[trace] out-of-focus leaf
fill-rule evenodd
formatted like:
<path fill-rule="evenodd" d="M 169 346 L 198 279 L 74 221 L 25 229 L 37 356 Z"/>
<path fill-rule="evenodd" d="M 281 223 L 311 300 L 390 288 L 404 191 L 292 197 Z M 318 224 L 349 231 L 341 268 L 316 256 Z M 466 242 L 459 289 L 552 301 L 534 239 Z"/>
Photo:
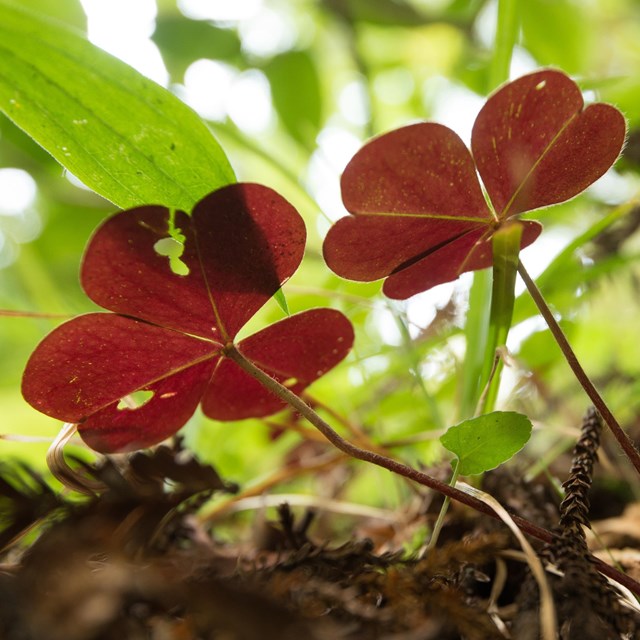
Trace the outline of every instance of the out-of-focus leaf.
<path fill-rule="evenodd" d="M 403 0 L 325 0 L 324 4 L 342 18 L 348 21 L 358 21 L 367 22 L 389 26 L 399 26 L 423 24 L 429 20 L 410 3 Z"/>
<path fill-rule="evenodd" d="M 599 93 L 605 99 L 614 103 L 625 112 L 631 127 L 636 128 L 640 126 L 640 111 L 637 107 L 640 102 L 640 77 L 635 74 L 631 74 L 626 77 L 610 84 L 602 88 Z"/>
<path fill-rule="evenodd" d="M 0 145 L 0 162 L 4 165 L 22 167 L 26 168 L 32 164 L 39 167 L 43 165 L 57 165 L 55 159 L 40 146 L 29 136 L 2 113 L 0 111 L 0 136 L 2 139 L 2 145 Z"/>
<path fill-rule="evenodd" d="M 542 374 L 546 369 L 563 359 L 562 353 L 557 346 L 551 333 L 547 330 L 534 332 L 523 341 L 518 352 L 518 359 L 524 363 L 530 370 L 534 371 L 538 374 Z M 574 326 L 570 321 L 562 321 L 561 326 L 566 335 L 570 337 L 573 332 Z"/>
<path fill-rule="evenodd" d="M 224 152 L 200 118 L 173 95 L 128 66 L 89 43 L 72 30 L 54 21 L 32 14 L 10 0 L 0 0 L 0 109 L 89 187 L 123 208 L 150 202 L 187 210 L 211 190 L 233 182 L 235 178 Z"/>
<path fill-rule="evenodd" d="M 177 15 L 159 16 L 152 39 L 159 47 L 163 55 L 163 59 L 173 78 L 181 81 L 185 71 L 190 64 L 199 59 L 207 59 L 233 61 L 240 57 L 241 47 L 240 38 L 234 30 L 215 26 L 206 21 L 193 20 Z"/>
<path fill-rule="evenodd" d="M 514 412 L 493 412 L 463 422 L 450 428 L 440 439 L 442 445 L 458 457 L 459 471 L 462 475 L 474 475 L 493 469 L 508 460 L 524 446 L 530 438 L 532 427 L 530 420 L 524 415 Z"/>
<path fill-rule="evenodd" d="M 522 13 L 521 20 L 524 41 L 524 45 L 541 65 L 551 65 L 560 67 L 570 73 L 579 73 L 589 66 L 589 61 L 592 57 L 594 48 L 593 31 L 589 23 L 588 11 L 584 11 L 576 0 L 527 0 L 519 5 Z"/>
<path fill-rule="evenodd" d="M 263 69 L 270 83 L 273 103 L 284 127 L 292 137 L 306 147 L 312 149 L 315 145 L 315 140 L 321 126 L 323 105 L 319 74 L 313 59 L 307 51 L 290 51 L 272 58 Z"/>
<path fill-rule="evenodd" d="M 450 18 L 461 20 L 469 20 L 476 16 L 479 11 L 481 10 L 484 3 L 483 0 L 452 0 L 445 10 L 445 15 Z"/>

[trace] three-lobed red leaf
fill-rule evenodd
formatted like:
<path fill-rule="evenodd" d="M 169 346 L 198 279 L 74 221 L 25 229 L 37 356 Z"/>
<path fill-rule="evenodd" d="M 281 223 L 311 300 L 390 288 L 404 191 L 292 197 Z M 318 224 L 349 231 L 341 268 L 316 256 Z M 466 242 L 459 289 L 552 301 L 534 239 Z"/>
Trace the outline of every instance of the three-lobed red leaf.
<path fill-rule="evenodd" d="M 81 270 L 81 283 L 92 301 L 115 313 L 92 313 L 69 320 L 47 336 L 32 354 L 23 377 L 23 397 L 40 411 L 64 421 L 78 423 L 81 436 L 92 448 L 104 452 L 125 451 L 153 445 L 176 432 L 191 416 L 201 401 L 204 413 L 221 421 L 262 416 L 279 411 L 284 405 L 224 355 L 224 347 L 231 343 L 239 330 L 294 272 L 302 259 L 306 236 L 304 224 L 296 210 L 273 190 L 254 184 L 235 184 L 212 193 L 197 204 L 191 216 L 156 206 L 145 206 L 115 214 L 100 226 L 87 246 Z M 241 341 L 236 347 L 256 365 L 298 393 L 342 360 L 353 343 L 353 330 L 347 318 L 331 309 L 316 309 L 287 318 Z M 172 270 L 169 259 L 157 251 L 157 242 L 166 239 L 176 227 L 184 238 L 184 249 L 180 259 L 189 272 L 180 276 Z M 153 392 L 152 398 L 138 408 L 123 407 L 121 400 L 140 390 Z"/>
<path fill-rule="evenodd" d="M 343 202 L 352 215 L 338 221 L 329 231 L 322 251 L 331 270 L 348 279 L 367 281 L 386 278 L 382 291 L 391 298 L 402 299 L 458 277 L 461 273 L 492 265 L 491 236 L 500 225 L 517 223 L 510 218 L 522 212 L 561 202 L 578 194 L 608 170 L 619 155 L 627 131 L 623 115 L 612 106 L 598 103 L 585 107 L 580 90 L 570 78 L 557 70 L 542 70 L 506 84 L 489 98 L 476 119 L 472 134 L 472 155 L 454 131 L 433 122 L 407 126 L 376 138 L 364 146 L 348 164 L 341 179 Z M 532 243 L 541 232 L 541 225 L 533 221 L 516 222 L 523 225 L 522 249 Z M 491 209 L 486 202 L 475 170 L 477 168 L 491 203 Z"/>

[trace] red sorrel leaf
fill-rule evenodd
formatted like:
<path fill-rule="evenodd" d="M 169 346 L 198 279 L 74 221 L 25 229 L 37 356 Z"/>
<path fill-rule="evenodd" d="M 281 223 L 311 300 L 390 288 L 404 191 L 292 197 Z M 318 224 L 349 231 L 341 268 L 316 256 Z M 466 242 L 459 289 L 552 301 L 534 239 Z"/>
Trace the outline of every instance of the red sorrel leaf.
<path fill-rule="evenodd" d="M 237 332 L 295 271 L 302 258 L 306 237 L 304 223 L 295 209 L 272 189 L 256 184 L 233 184 L 212 193 L 196 204 L 192 218 L 181 212 L 175 214 L 174 225 L 184 236 L 184 249 L 180 259 L 188 270 L 188 275 L 178 275 L 172 271 L 169 260 L 155 249 L 157 242 L 170 237 L 170 210 L 160 207 L 142 207 L 122 212 L 107 220 L 95 233 L 86 250 L 80 278 L 87 294 L 98 304 L 110 310 L 213 340 L 225 342 L 233 338 Z"/>
<path fill-rule="evenodd" d="M 490 214 L 477 179 L 474 163 L 470 153 L 458 135 L 445 126 L 434 123 L 421 123 L 398 129 L 373 140 L 356 153 L 344 171 L 341 182 L 344 204 L 351 213 L 375 215 L 385 214 L 443 218 L 448 216 L 457 221 L 461 217 L 482 223 L 491 219 Z"/>
<path fill-rule="evenodd" d="M 341 219 L 330 231 L 323 246 L 324 257 L 330 268 L 340 275 L 357 280 L 375 280 L 407 267 L 471 231 L 482 232 L 493 219 L 483 196 L 470 153 L 456 134 L 444 126 L 432 123 L 423 123 L 402 128 L 375 139 L 360 150 L 349 163 L 342 177 L 342 189 L 345 206 L 355 217 Z M 432 279 L 442 282 L 449 276 L 439 275 L 437 267 Z"/>
<path fill-rule="evenodd" d="M 220 359 L 216 357 L 191 366 L 179 372 L 146 385 L 142 390 L 154 392 L 152 398 L 138 408 L 127 408 L 124 402 L 114 402 L 78 425 L 78 432 L 89 446 L 95 450 L 105 452 L 116 452 L 132 451 L 154 445 L 176 433 L 193 414 L 200 401 L 215 364 Z"/>
<path fill-rule="evenodd" d="M 494 229 L 486 227 L 475 229 L 445 244 L 436 251 L 429 251 L 427 255 L 412 263 L 401 267 L 387 278 L 383 286 L 383 293 L 391 299 L 405 299 L 443 282 L 454 280 L 462 273 L 479 269 L 490 267 L 493 261 L 491 240 Z M 523 227 L 521 248 L 528 246 L 539 236 L 542 230 L 542 225 L 534 221 L 518 221 Z M 460 256 L 465 258 L 460 262 Z"/>
<path fill-rule="evenodd" d="M 330 229 L 323 246 L 324 258 L 330 268 L 339 275 L 357 281 L 369 281 L 384 277 L 408 267 L 426 256 L 441 250 L 445 245 L 471 232 L 477 232 L 481 234 L 489 228 L 485 222 L 480 225 L 466 221 L 460 222 L 450 220 L 424 219 L 417 217 L 395 216 L 372 216 L 359 215 L 342 218 Z"/>
<path fill-rule="evenodd" d="M 573 81 L 559 71 L 543 70 L 505 85 L 488 99 L 473 128 L 473 157 L 455 133 L 439 124 L 427 123 L 408 126 L 378 137 L 365 145 L 348 164 L 342 178 L 343 202 L 352 215 L 338 221 L 330 230 L 322 248 L 327 265 L 340 276 L 365 282 L 387 277 L 383 290 L 388 297 L 402 299 L 458 277 L 463 272 L 487 267 L 492 264 L 491 236 L 509 216 L 569 199 L 590 185 L 612 165 L 623 146 L 626 128 L 623 116 L 613 107 L 604 104 L 584 105 L 581 93 Z M 527 222 L 523 231 L 522 249 L 534 241 L 542 229 L 539 224 Z M 474 166 L 474 158 L 495 211 L 491 213 L 484 199 Z"/>
<path fill-rule="evenodd" d="M 279 410 L 282 403 L 259 386 L 248 388 L 242 374 L 236 388 L 234 364 L 224 359 L 224 348 L 252 315 L 272 296 L 296 269 L 303 255 L 306 232 L 301 218 L 293 207 L 272 190 L 256 184 L 238 184 L 222 188 L 198 202 L 191 217 L 156 206 L 144 206 L 114 215 L 96 231 L 86 250 L 81 273 L 82 283 L 91 299 L 117 314 L 95 313 L 75 318 L 58 327 L 39 344 L 28 362 L 23 379 L 23 397 L 36 408 L 63 421 L 79 423 L 79 432 L 90 446 L 102 452 L 126 451 L 154 444 L 175 433 L 186 422 L 204 396 L 206 407 L 225 404 L 227 416 L 207 411 L 221 419 L 267 415 Z M 242 341 L 238 347 L 259 366 L 279 379 L 297 378 L 294 387 L 301 390 L 345 357 L 354 339 L 350 323 L 340 312 L 323 309 L 293 316 Z M 157 243 L 172 237 L 184 240 L 179 271 Z M 142 405 L 126 406 L 133 393 L 147 391 L 153 396 Z M 220 375 L 228 369 L 230 378 Z"/>
<path fill-rule="evenodd" d="M 351 324 L 340 312 L 325 308 L 310 310 L 287 318 L 249 337 L 237 345 L 243 355 L 261 369 L 299 395 L 307 386 L 330 370 L 344 358 L 352 347 L 354 336 Z M 217 368 L 203 400 L 202 408 L 205 414 L 218 420 L 232 420 L 269 415 L 284 408 L 283 402 L 268 391 L 231 360 L 224 360 Z"/>
<path fill-rule="evenodd" d="M 306 239 L 306 231 L 303 220 L 295 209 L 272 189 L 260 185 L 246 184 L 235 190 L 232 185 L 212 193 L 195 206 L 193 216 L 199 250 L 199 256 L 208 285 L 211 299 L 229 338 L 233 338 L 241 327 L 270 299 L 295 271 L 302 260 Z"/>
<path fill-rule="evenodd" d="M 22 392 L 27 401 L 42 412 L 67 422 L 83 422 L 91 415 L 118 401 L 124 396 L 208 359 L 212 362 L 220 355 L 220 345 L 119 315 L 103 313 L 93 313 L 77 317 L 61 325 L 45 337 L 27 363 L 23 379 Z"/>
<path fill-rule="evenodd" d="M 609 169 L 618 157 L 625 139 L 626 125 L 623 115 L 611 105 L 596 103 L 585 107 L 580 90 L 570 78 L 560 71 L 545 70 L 522 77 L 504 86 L 489 98 L 477 117 L 472 134 L 472 150 L 479 171 L 499 218 L 565 201 L 581 192 Z"/>

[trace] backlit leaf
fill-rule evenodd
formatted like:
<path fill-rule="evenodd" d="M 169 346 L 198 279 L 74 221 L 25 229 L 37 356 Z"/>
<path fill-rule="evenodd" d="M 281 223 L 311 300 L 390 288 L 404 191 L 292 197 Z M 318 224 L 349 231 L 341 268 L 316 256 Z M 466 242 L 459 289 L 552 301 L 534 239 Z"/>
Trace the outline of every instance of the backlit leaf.
<path fill-rule="evenodd" d="M 70 171 L 96 192 L 123 208 L 149 203 L 162 203 L 169 207 L 187 210 L 211 190 L 236 181 L 233 172 L 224 153 L 202 120 L 174 95 L 87 41 L 76 31 L 58 22 L 29 12 L 10 0 L 0 0 L 0 109 Z"/>
<path fill-rule="evenodd" d="M 333 367 L 347 355 L 353 342 L 353 330 L 350 323 L 340 312 L 329 309 L 315 309 L 287 318 L 240 342 L 238 348 L 244 356 L 297 394 L 301 393 L 306 387 Z M 226 360 L 217 367 L 202 404 L 205 414 L 220 420 L 233 420 L 268 415 L 285 407 L 283 402 L 269 392 L 232 361 Z"/>
<path fill-rule="evenodd" d="M 141 207 L 113 215 L 100 226 L 89 243 L 82 263 L 81 280 L 86 292 L 97 303 L 115 313 L 94 313 L 71 319 L 46 336 L 29 359 L 23 379 L 23 395 L 36 409 L 65 422 L 79 423 L 79 433 L 92 448 L 105 452 L 132 450 L 157 443 L 176 432 L 186 422 L 204 397 L 203 410 L 208 416 L 224 420 L 267 415 L 283 408 L 280 402 L 224 356 L 236 333 L 294 272 L 302 259 L 306 232 L 301 218 L 295 209 L 274 191 L 256 184 L 234 184 L 212 193 L 198 203 L 191 216 L 159 207 Z M 256 365 L 298 393 L 346 357 L 354 338 L 350 322 L 339 311 L 317 309 L 294 315 L 239 342 L 238 349 Z M 167 240 L 175 242 L 169 232 L 185 240 L 181 255 L 177 258 L 157 243 Z M 134 392 L 147 391 L 145 404 L 136 406 Z M 177 273 L 171 266 L 178 258 L 186 270 Z"/>
<path fill-rule="evenodd" d="M 609 169 L 618 157 L 625 139 L 626 125 L 622 114 L 612 106 L 598 103 L 585 106 L 578 86 L 562 72 L 548 70 L 525 76 L 506 85 L 490 97 L 476 119 L 472 134 L 472 150 L 480 174 L 499 218 L 503 219 L 518 213 L 566 201 L 581 192 Z"/>
<path fill-rule="evenodd" d="M 309 53 L 302 51 L 290 51 L 272 58 L 263 69 L 270 83 L 273 103 L 284 127 L 294 139 L 309 148 L 313 149 L 322 123 L 322 96 L 319 75 L 315 64 Z"/>
<path fill-rule="evenodd" d="M 162 207 L 139 207 L 111 217 L 98 229 L 87 248 L 81 271 L 81 281 L 86 292 L 97 304 L 112 311 L 223 342 L 233 338 L 238 331 L 296 270 L 302 258 L 306 236 L 304 224 L 296 210 L 274 191 L 261 185 L 244 183 L 225 187 L 207 196 L 197 204 L 191 217 L 181 212 L 176 212 L 174 224 L 186 238 L 181 260 L 188 269 L 188 275 L 178 275 L 172 271 L 170 261 L 156 250 L 157 242 L 169 237 L 171 211 Z M 211 311 L 215 300 L 215 316 Z"/>
<path fill-rule="evenodd" d="M 610 105 L 595 103 L 585 108 L 579 88 L 562 71 L 542 70 L 506 84 L 487 100 L 474 125 L 472 136 L 473 157 L 456 134 L 442 125 L 431 123 L 411 125 L 383 135 L 366 144 L 347 165 L 342 178 L 342 198 L 351 215 L 338 221 L 329 231 L 322 249 L 328 265 L 340 276 L 365 282 L 387 277 L 383 290 L 389 297 L 402 299 L 458 277 L 461 273 L 492 265 L 491 237 L 504 224 L 524 224 L 521 249 L 533 242 L 542 230 L 538 223 L 510 220 L 515 214 L 564 201 L 578 194 L 607 171 L 617 158 L 625 140 L 626 126 L 622 113 Z M 493 208 L 486 204 L 476 172 L 477 167 Z"/>
<path fill-rule="evenodd" d="M 191 20 L 180 14 L 176 15 L 158 15 L 152 39 L 159 47 L 163 53 L 165 63 L 176 81 L 182 81 L 185 72 L 189 65 L 199 59 L 228 60 L 234 61 L 240 56 L 241 48 L 240 38 L 234 30 L 215 26 L 208 21 L 202 20 Z"/>
<path fill-rule="evenodd" d="M 514 412 L 493 412 L 463 422 L 450 428 L 440 439 L 442 445 L 458 457 L 459 471 L 462 475 L 470 475 L 479 474 L 497 467 L 517 453 L 528 441 L 531 435 L 532 425 L 529 419 L 524 415 Z"/>

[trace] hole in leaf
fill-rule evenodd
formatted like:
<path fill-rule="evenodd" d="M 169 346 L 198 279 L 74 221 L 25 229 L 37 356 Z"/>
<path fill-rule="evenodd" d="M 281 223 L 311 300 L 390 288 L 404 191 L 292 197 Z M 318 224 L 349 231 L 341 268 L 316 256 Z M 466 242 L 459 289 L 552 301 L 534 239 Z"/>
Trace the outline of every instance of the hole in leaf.
<path fill-rule="evenodd" d="M 159 256 L 168 257 L 170 269 L 174 274 L 184 276 L 189 274 L 190 269 L 180 258 L 184 250 L 184 246 L 182 243 L 171 237 L 167 237 L 159 240 L 154 244 L 154 250 Z"/>
<path fill-rule="evenodd" d="M 535 89 L 538 90 L 542 90 L 546 85 L 546 80 L 543 80 L 536 85 Z"/>
<path fill-rule="evenodd" d="M 140 408 L 149 402 L 154 397 L 154 392 L 150 390 L 138 390 L 122 398 L 117 405 L 117 410 L 135 410 Z"/>
<path fill-rule="evenodd" d="M 298 382 L 297 378 L 293 377 L 283 380 L 282 384 L 287 388 L 291 388 L 295 386 Z"/>

